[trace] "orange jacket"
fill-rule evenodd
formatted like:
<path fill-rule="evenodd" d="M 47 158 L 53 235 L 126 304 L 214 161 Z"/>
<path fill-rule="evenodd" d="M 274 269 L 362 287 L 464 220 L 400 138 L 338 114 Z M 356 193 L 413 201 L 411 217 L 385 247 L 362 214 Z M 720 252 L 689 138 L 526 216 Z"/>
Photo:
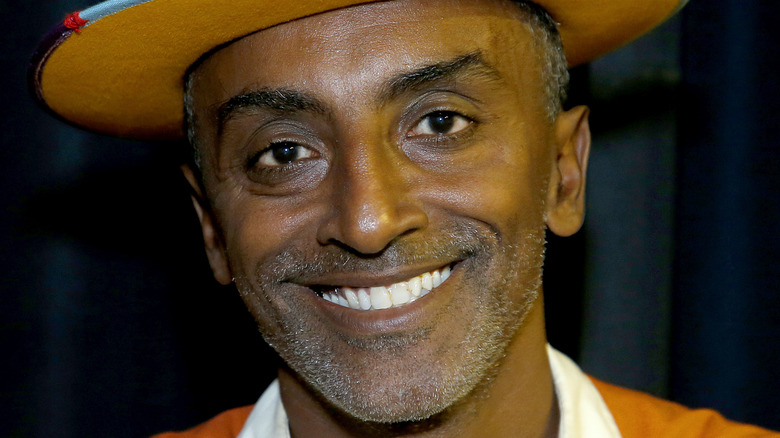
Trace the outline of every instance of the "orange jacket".
<path fill-rule="evenodd" d="M 615 386 L 591 378 L 611 412 L 619 428 L 623 438 L 696 438 L 723 437 L 734 438 L 749 437 L 753 438 L 764 437 L 780 438 L 780 434 L 754 426 L 729 421 L 715 411 L 708 409 L 689 409 L 679 404 L 659 399 L 643 393 Z M 252 405 L 227 411 L 204 423 L 188 431 L 158 435 L 156 438 L 218 438 L 237 437 L 252 409 Z"/>
<path fill-rule="evenodd" d="M 780 437 L 780 433 L 774 432 L 754 426 L 729 421 L 712 409 L 689 409 L 679 404 L 659 399 L 643 393 L 611 385 L 592 378 L 591 379 L 605 401 L 617 424 L 623 438 L 658 437 L 668 438 L 743 437 Z"/>

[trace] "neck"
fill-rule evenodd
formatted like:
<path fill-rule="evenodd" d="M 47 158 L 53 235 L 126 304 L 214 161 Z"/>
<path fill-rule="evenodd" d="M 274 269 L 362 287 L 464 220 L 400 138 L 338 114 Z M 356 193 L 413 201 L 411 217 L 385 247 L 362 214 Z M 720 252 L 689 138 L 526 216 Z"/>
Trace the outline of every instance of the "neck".
<path fill-rule="evenodd" d="M 430 438 L 449 437 L 474 438 L 478 437 L 551 438 L 557 436 L 559 414 L 546 349 L 543 310 L 540 298 L 525 320 L 507 351 L 507 355 L 492 377 L 461 402 L 433 418 L 412 424 L 392 425 L 361 422 L 329 407 L 288 369 L 284 368 L 278 371 L 283 404 L 288 415 L 292 437 L 318 436 L 324 438 L 373 437 L 409 437 Z"/>

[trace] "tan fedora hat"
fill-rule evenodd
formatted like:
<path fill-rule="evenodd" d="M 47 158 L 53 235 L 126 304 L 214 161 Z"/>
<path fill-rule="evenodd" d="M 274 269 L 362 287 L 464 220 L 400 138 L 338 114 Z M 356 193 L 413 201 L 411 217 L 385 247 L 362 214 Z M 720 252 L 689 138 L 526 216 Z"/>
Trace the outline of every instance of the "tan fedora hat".
<path fill-rule="evenodd" d="M 40 102 L 58 116 L 75 125 L 104 134 L 137 139 L 171 140 L 183 137 L 182 116 L 183 76 L 189 66 L 214 47 L 271 26 L 314 14 L 367 2 L 358 0 L 110 0 L 71 15 L 45 37 L 34 55 L 30 69 L 30 86 Z M 687 0 L 536 0 L 559 24 L 559 29 L 570 66 L 581 64 L 626 43 L 651 29 L 679 10 Z"/>

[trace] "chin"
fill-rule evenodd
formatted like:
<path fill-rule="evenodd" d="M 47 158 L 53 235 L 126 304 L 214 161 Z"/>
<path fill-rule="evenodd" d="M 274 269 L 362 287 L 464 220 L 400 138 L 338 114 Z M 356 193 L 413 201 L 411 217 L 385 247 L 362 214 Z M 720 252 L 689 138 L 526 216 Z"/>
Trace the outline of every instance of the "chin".
<path fill-rule="evenodd" d="M 430 380 L 423 382 L 413 381 L 397 382 L 398 378 L 390 381 L 366 386 L 347 381 L 343 388 L 339 385 L 331 385 L 318 391 L 334 408 L 350 417 L 364 422 L 386 424 L 418 422 L 429 419 L 446 411 L 471 392 L 477 382 L 465 381 L 448 381 Z"/>
<path fill-rule="evenodd" d="M 470 329 L 446 331 L 461 341 L 454 344 L 435 342 L 440 334 L 436 331 L 410 339 L 405 339 L 398 345 L 384 349 L 372 349 L 368 351 L 342 350 L 337 353 L 321 351 L 313 357 L 328 357 L 332 360 L 300 361 L 298 357 L 288 361 L 300 381 L 339 416 L 367 423 L 385 424 L 420 423 L 432 424 L 469 400 L 475 400 L 487 389 L 500 369 L 504 356 L 539 294 L 527 293 L 526 304 L 519 311 L 487 316 L 483 314 L 471 323 L 463 326 Z"/>

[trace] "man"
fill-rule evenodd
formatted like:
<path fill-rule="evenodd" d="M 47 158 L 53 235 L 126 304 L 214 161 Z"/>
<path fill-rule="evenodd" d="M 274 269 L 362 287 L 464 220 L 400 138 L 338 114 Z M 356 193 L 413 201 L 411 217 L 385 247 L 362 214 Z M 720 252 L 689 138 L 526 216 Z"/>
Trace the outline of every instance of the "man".
<path fill-rule="evenodd" d="M 193 151 L 193 162 L 182 169 L 191 186 L 211 268 L 220 284 L 234 282 L 264 335 L 286 364 L 255 407 L 231 411 L 190 432 L 192 436 L 325 437 L 352 436 L 508 437 L 757 435 L 769 432 L 730 423 L 712 412 L 694 411 L 587 379 L 572 362 L 546 345 L 541 293 L 545 227 L 562 237 L 577 232 L 583 221 L 585 177 L 590 141 L 586 107 L 561 110 L 567 65 L 554 19 L 571 28 L 568 63 L 580 63 L 652 27 L 679 6 L 676 1 L 644 3 L 619 16 L 621 4 L 595 8 L 556 0 L 535 4 L 495 0 L 402 0 L 362 4 L 310 2 L 258 6 L 246 1 L 225 6 L 155 0 L 148 2 L 107 2 L 68 18 L 69 30 L 42 52 L 35 83 L 41 100 L 68 120 L 94 130 L 139 138 L 176 138 L 183 118 Z M 158 29 L 152 18 L 197 12 L 215 22 L 214 28 Z M 121 52 L 103 47 L 112 32 L 121 34 Z M 84 57 L 99 51 L 100 56 L 87 63 Z M 231 13 L 230 20 L 208 12 Z"/>

